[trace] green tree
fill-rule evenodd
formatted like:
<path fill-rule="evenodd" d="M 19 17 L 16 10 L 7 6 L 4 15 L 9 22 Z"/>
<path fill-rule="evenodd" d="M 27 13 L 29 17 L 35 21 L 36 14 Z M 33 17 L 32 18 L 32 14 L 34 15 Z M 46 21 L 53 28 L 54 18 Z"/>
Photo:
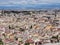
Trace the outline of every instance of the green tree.
<path fill-rule="evenodd" d="M 25 45 L 30 45 L 30 43 L 25 43 Z"/>
<path fill-rule="evenodd" d="M 0 41 L 0 45 L 3 45 L 3 42 L 1 38 Z"/>

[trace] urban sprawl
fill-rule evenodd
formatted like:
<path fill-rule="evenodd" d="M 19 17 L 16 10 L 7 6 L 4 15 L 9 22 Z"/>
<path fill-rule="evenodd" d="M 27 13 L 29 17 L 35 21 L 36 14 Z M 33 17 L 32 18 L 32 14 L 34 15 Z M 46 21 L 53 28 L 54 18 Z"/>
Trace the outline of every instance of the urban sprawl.
<path fill-rule="evenodd" d="M 60 43 L 60 10 L 47 10 L 33 11 L 11 11 L 7 10 L 9 11 L 5 10 L 0 10 L 0 45 L 44 45 L 48 43 L 53 43 L 51 44 L 56 43 Z"/>

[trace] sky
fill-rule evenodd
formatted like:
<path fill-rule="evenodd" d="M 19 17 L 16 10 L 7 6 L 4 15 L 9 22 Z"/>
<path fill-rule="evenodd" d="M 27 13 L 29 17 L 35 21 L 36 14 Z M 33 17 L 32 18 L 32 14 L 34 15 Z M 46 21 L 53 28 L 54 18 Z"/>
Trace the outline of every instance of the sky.
<path fill-rule="evenodd" d="M 37 7 L 38 4 L 39 6 L 45 4 L 48 5 L 48 4 L 51 4 L 52 5 L 55 4 L 54 7 L 56 4 L 59 4 L 58 6 L 60 6 L 60 0 L 0 0 L 0 8 L 1 6 L 8 6 L 9 7 L 15 6 L 17 5 L 23 8 L 24 8 L 28 6 L 29 8 L 34 6 L 34 7 Z M 29 5 L 29 6 L 28 5 Z"/>
<path fill-rule="evenodd" d="M 55 3 L 60 3 L 60 0 L 0 0 L 0 5 L 18 5 L 16 4 L 21 5 L 25 5 L 32 4 L 30 5 L 35 4 L 54 4 L 52 3 L 57 4 Z"/>

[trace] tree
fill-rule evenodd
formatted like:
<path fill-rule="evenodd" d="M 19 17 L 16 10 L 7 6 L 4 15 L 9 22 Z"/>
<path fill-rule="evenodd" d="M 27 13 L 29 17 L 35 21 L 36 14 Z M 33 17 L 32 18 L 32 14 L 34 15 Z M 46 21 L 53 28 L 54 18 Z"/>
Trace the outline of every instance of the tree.
<path fill-rule="evenodd" d="M 30 43 L 25 43 L 25 45 L 30 45 Z"/>
<path fill-rule="evenodd" d="M 14 29 L 14 27 L 9 25 L 9 29 Z"/>
<path fill-rule="evenodd" d="M 32 29 L 32 25 L 31 24 L 30 29 Z"/>
<path fill-rule="evenodd" d="M 22 28 L 20 28 L 19 31 L 23 31 L 22 32 L 26 30 Z"/>
<path fill-rule="evenodd" d="M 52 36 L 52 39 L 56 39 L 57 41 L 58 42 L 59 42 L 58 35 L 54 36 Z"/>
<path fill-rule="evenodd" d="M 1 38 L 0 41 L 0 45 L 3 45 L 3 42 Z"/>

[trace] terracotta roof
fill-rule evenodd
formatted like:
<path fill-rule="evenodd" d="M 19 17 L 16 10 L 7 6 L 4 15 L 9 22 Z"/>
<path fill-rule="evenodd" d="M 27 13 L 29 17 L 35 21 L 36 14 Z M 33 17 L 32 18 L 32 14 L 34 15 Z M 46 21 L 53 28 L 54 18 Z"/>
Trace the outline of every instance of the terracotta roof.
<path fill-rule="evenodd" d="M 25 41 L 31 43 L 35 42 L 31 39 L 29 39 L 27 40 Z"/>

